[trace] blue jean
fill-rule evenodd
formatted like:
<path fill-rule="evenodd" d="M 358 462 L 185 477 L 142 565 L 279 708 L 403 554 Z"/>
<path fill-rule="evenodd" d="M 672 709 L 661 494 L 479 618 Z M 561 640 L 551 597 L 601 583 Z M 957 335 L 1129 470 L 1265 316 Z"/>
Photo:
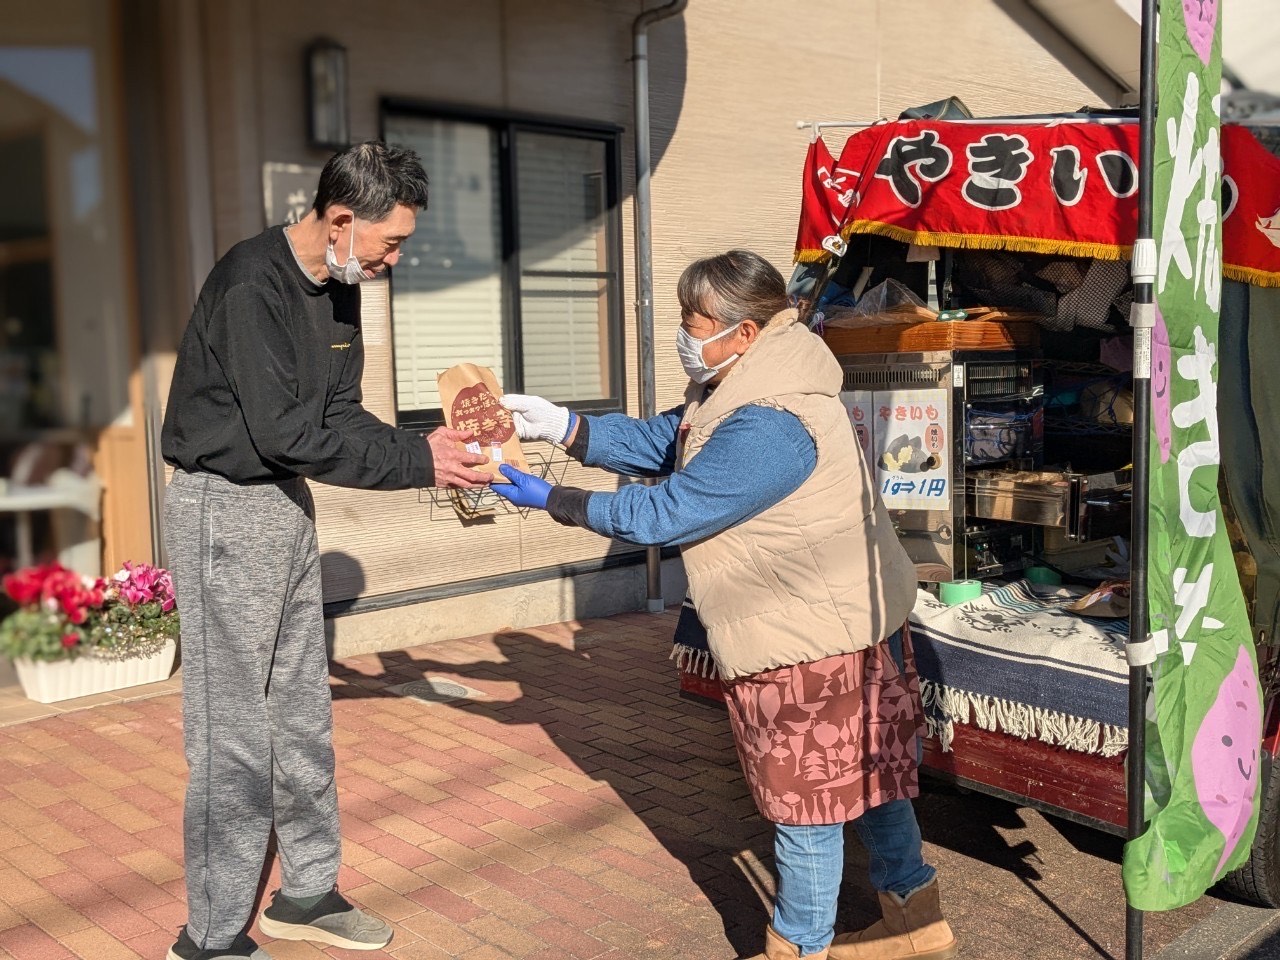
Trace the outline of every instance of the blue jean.
<path fill-rule="evenodd" d="M 775 825 L 775 859 L 778 876 L 778 889 L 772 926 L 776 932 L 799 948 L 801 956 L 819 952 L 833 939 L 838 896 L 844 866 L 844 824 L 803 826 Z M 898 799 L 872 808 L 852 823 L 869 855 L 869 876 L 872 887 L 879 892 L 892 892 L 904 896 L 932 881 L 936 869 L 924 863 L 920 831 L 910 799 Z M 898 630 L 885 641 L 900 669 L 906 669 L 902 633 Z"/>
<path fill-rule="evenodd" d="M 800 949 L 801 956 L 820 952 L 833 938 L 838 896 L 844 866 L 844 824 L 801 826 L 775 824 L 775 852 L 778 886 L 772 926 L 777 933 Z M 906 895 L 930 882 L 937 871 L 924 862 L 920 831 L 910 800 L 899 798 L 871 809 L 852 823 L 869 854 L 869 877 L 874 890 Z"/>

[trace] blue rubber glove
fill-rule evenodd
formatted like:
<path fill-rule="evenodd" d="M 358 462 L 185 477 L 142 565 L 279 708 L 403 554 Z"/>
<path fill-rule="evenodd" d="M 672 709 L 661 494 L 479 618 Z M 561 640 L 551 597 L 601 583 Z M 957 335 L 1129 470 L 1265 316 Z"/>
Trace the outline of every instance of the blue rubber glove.
<path fill-rule="evenodd" d="M 504 463 L 499 469 L 510 482 L 509 484 L 492 484 L 489 489 L 518 507 L 530 507 L 545 510 L 549 495 L 553 488 L 551 484 L 541 479 Z"/>

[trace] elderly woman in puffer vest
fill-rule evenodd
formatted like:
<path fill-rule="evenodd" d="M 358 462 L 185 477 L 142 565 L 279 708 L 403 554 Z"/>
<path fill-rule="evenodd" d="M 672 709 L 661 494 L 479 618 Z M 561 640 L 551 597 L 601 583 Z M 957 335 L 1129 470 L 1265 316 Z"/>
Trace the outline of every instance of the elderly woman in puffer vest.
<path fill-rule="evenodd" d="M 760 960 L 806 957 L 857 960 L 952 957 L 956 942 L 941 913 L 935 870 L 923 861 L 921 837 L 910 799 L 918 794 L 919 691 L 905 623 L 915 597 L 915 570 L 896 538 L 840 399 L 843 372 L 830 352 L 788 309 L 783 277 L 755 253 L 737 250 L 693 263 L 677 286 L 683 316 L 676 347 L 691 382 L 683 405 L 644 422 L 621 415 L 579 416 L 536 396 L 506 395 L 521 438 L 557 442 L 581 462 L 627 476 L 666 477 L 659 485 L 626 485 L 613 494 L 555 486 L 506 466 L 501 469 L 511 482 L 492 488 L 517 505 L 547 509 L 556 520 L 636 545 L 680 545 L 690 591 L 725 691 L 737 751 L 760 813 L 776 825 L 777 898 Z M 844 824 L 851 821 L 870 854 L 870 877 L 882 907 L 882 920 L 862 931 L 832 937 L 843 864 Z"/>

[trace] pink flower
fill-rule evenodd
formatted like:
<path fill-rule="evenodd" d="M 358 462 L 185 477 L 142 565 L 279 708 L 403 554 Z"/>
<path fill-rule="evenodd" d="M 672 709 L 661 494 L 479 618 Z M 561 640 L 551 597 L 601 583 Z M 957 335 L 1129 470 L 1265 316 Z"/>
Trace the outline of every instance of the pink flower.
<path fill-rule="evenodd" d="M 112 588 L 115 596 L 131 607 L 154 602 L 160 603 L 163 611 L 168 612 L 175 608 L 175 600 L 172 576 L 168 570 L 144 563 L 126 562 L 121 570 L 114 574 L 112 580 Z"/>
<path fill-rule="evenodd" d="M 62 636 L 61 643 L 64 648 L 70 648 L 76 646 L 79 642 L 79 636 L 74 633 L 67 633 Z"/>

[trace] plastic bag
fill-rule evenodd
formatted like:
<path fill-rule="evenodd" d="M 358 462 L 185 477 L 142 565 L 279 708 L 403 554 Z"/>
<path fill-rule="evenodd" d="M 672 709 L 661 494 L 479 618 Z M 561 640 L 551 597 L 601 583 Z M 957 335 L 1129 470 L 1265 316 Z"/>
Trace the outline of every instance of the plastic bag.
<path fill-rule="evenodd" d="M 937 316 L 912 290 L 898 280 L 890 278 L 865 292 L 852 307 L 827 308 L 825 323 L 829 327 L 857 328 L 897 323 L 907 324 L 936 320 Z"/>

